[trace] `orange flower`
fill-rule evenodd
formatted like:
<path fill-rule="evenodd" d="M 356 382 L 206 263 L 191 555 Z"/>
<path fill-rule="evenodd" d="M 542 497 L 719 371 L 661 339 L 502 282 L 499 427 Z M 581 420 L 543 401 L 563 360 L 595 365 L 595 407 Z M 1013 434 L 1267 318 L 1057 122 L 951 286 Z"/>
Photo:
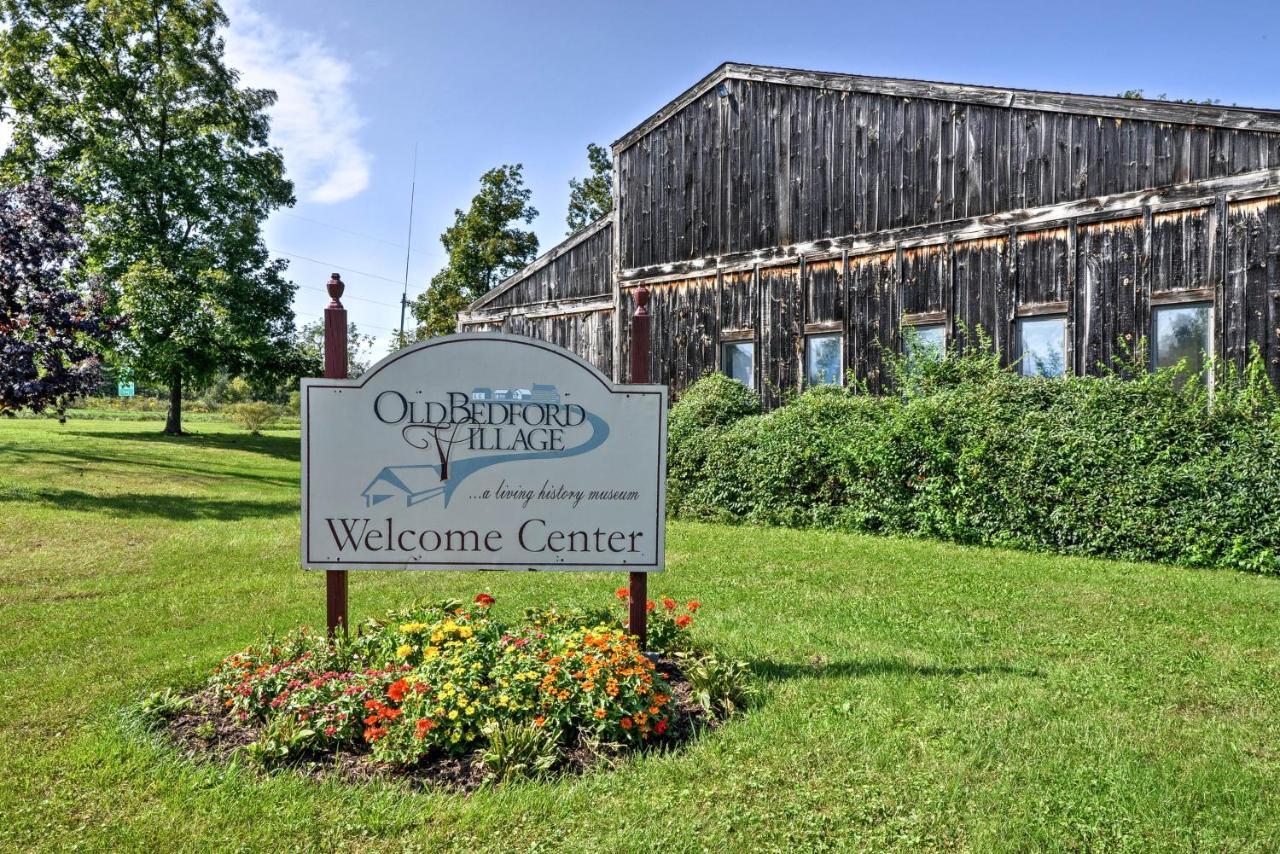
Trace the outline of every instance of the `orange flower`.
<path fill-rule="evenodd" d="M 695 600 L 690 601 L 686 604 L 686 608 L 691 612 L 695 612 L 701 607 L 701 603 Z"/>
<path fill-rule="evenodd" d="M 632 727 L 632 721 L 630 717 L 623 717 L 619 722 L 621 727 L 625 730 L 630 730 Z"/>
<path fill-rule="evenodd" d="M 673 611 L 678 606 L 675 600 L 669 597 L 664 597 L 662 600 L 662 604 L 667 611 Z"/>
<path fill-rule="evenodd" d="M 406 679 L 401 678 L 392 683 L 388 689 L 388 694 L 389 698 L 398 703 L 402 701 L 409 688 L 409 684 Z"/>
<path fill-rule="evenodd" d="M 629 592 L 628 588 L 624 587 L 620 587 L 615 591 L 615 595 L 618 600 L 625 600 L 629 598 Z"/>
<path fill-rule="evenodd" d="M 646 611 L 650 612 L 654 611 L 656 607 L 656 603 L 652 600 L 648 600 L 646 604 Z"/>
<path fill-rule="evenodd" d="M 534 725 L 537 727 L 542 727 L 545 723 L 545 717 L 541 715 L 534 718 Z"/>
<path fill-rule="evenodd" d="M 596 719 L 604 719 L 606 716 L 606 710 L 602 708 L 595 710 L 594 715 Z"/>
<path fill-rule="evenodd" d="M 486 593 L 481 593 L 476 596 L 474 601 L 483 608 L 488 608 L 496 601 L 494 597 Z"/>
<path fill-rule="evenodd" d="M 418 739 L 423 739 L 428 731 L 434 728 L 436 724 L 434 720 L 427 718 L 421 718 L 416 721 L 414 737 Z"/>
<path fill-rule="evenodd" d="M 675 621 L 676 626 L 682 629 L 688 627 L 692 622 L 692 617 L 686 613 L 675 618 L 674 623 Z"/>

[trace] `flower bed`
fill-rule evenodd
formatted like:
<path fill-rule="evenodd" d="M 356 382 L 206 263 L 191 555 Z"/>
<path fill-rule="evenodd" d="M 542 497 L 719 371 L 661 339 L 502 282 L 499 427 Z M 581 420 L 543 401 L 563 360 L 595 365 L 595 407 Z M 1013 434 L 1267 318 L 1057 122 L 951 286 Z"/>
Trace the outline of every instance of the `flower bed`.
<path fill-rule="evenodd" d="M 416 606 L 361 625 L 353 638 L 334 642 L 304 629 L 252 646 L 225 659 L 195 696 L 155 695 L 143 706 L 152 722 L 163 722 L 187 753 L 243 754 L 263 765 L 290 764 L 315 771 L 338 770 L 354 777 L 386 772 L 469 788 L 489 780 L 536 777 L 580 769 L 628 751 L 676 743 L 740 707 L 753 692 L 744 665 L 723 662 L 704 651 L 695 651 L 688 632 L 700 603 L 649 602 L 651 645 L 661 651 L 653 659 L 640 650 L 614 608 L 588 612 L 549 609 L 528 611 L 521 621 L 503 621 L 492 614 L 493 597 L 481 593 L 469 605 L 453 602 Z M 685 670 L 701 674 L 709 667 L 712 674 L 691 685 Z M 618 604 L 627 607 L 626 588 L 618 591 Z"/>

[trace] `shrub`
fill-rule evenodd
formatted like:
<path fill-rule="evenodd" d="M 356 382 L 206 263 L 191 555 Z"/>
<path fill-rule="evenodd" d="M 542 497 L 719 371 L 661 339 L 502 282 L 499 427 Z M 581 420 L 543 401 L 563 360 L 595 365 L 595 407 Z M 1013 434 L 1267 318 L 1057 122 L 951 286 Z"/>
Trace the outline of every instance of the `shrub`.
<path fill-rule="evenodd" d="M 757 396 L 742 384 L 719 373 L 712 373 L 697 381 L 684 392 L 672 407 L 668 416 L 668 459 L 667 500 L 669 509 L 676 510 L 696 484 L 706 464 L 706 457 L 715 437 L 724 429 L 741 419 L 760 412 Z"/>
<path fill-rule="evenodd" d="M 281 414 L 279 408 L 269 403 L 258 401 L 237 403 L 226 406 L 222 409 L 234 421 L 253 435 L 259 435 L 262 430 L 270 428 L 279 419 Z"/>
<path fill-rule="evenodd" d="M 695 699 L 710 716 L 717 719 L 731 716 L 743 710 L 756 700 L 759 693 L 749 666 L 746 662 L 725 660 L 712 654 L 680 655 L 681 670 L 688 680 Z"/>
<path fill-rule="evenodd" d="M 685 517 L 929 536 L 960 542 L 1208 566 L 1219 565 L 1280 573 L 1280 404 L 1258 358 L 1244 372 L 1219 371 L 1212 401 L 1201 385 L 1177 369 L 1148 374 L 1136 368 L 1105 376 L 1030 380 L 1001 369 L 989 355 L 952 354 L 948 359 L 893 366 L 896 393 L 879 398 L 831 387 L 812 389 L 771 413 L 741 417 L 729 424 L 686 429 L 668 455 L 680 467 L 677 500 L 668 502 L 673 513 Z"/>

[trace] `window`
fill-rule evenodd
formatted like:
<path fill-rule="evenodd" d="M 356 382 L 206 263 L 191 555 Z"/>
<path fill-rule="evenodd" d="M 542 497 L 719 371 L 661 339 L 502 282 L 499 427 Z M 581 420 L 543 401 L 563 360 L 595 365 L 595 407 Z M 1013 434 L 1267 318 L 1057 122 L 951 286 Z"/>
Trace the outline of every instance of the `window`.
<path fill-rule="evenodd" d="M 946 341 L 946 327 L 942 324 L 928 324 L 926 325 L 911 325 L 904 327 L 904 340 L 905 354 L 909 362 L 913 362 L 918 358 L 923 358 L 931 360 L 939 360 L 945 355 Z"/>
<path fill-rule="evenodd" d="M 1066 321 L 1064 317 L 1029 317 L 1018 320 L 1019 340 L 1020 370 L 1023 376 L 1058 377 L 1065 374 Z"/>
<path fill-rule="evenodd" d="M 1171 367 L 1185 360 L 1192 375 L 1202 374 L 1207 356 L 1211 350 L 1210 333 L 1211 311 L 1212 305 L 1208 303 L 1196 303 L 1152 307 L 1152 369 Z"/>
<path fill-rule="evenodd" d="M 814 334 L 806 336 L 806 385 L 811 386 L 826 384 L 842 384 L 843 380 L 842 362 L 842 335 L 838 333 Z"/>
<path fill-rule="evenodd" d="M 750 341 L 733 341 L 722 343 L 722 370 L 727 376 L 740 382 L 748 388 L 754 389 L 754 344 Z"/>

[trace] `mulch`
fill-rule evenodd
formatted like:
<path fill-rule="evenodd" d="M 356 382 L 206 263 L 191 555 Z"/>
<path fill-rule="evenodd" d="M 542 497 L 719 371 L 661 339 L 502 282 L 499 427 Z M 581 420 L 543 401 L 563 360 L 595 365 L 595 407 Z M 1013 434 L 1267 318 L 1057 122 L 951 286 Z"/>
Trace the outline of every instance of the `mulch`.
<path fill-rule="evenodd" d="M 337 779 L 351 784 L 378 780 L 400 781 L 417 788 L 439 788 L 461 793 L 471 792 L 485 784 L 489 777 L 479 750 L 459 756 L 439 755 L 405 768 L 377 761 L 366 750 L 302 756 L 275 767 L 317 779 Z M 168 721 L 164 735 L 189 759 L 228 764 L 237 752 L 258 740 L 261 733 L 261 722 L 243 722 L 227 712 L 210 688 L 193 695 L 191 704 Z M 674 659 L 662 656 L 656 660 L 657 669 L 671 684 L 674 710 L 666 734 L 642 747 L 603 751 L 579 742 L 562 750 L 560 762 L 552 773 L 559 775 L 579 775 L 597 768 L 610 766 L 634 754 L 675 749 L 716 725 L 694 699 L 691 687 Z"/>

